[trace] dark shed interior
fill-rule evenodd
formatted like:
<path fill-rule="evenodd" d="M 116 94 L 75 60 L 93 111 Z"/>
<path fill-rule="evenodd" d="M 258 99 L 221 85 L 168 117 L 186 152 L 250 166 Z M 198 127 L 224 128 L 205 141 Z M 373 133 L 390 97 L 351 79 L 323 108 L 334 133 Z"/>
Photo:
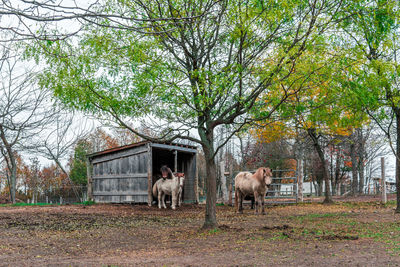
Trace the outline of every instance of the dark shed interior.
<path fill-rule="evenodd" d="M 160 170 L 161 166 L 166 165 L 174 172 L 181 172 L 185 173 L 185 181 L 183 191 L 183 201 L 192 202 L 194 198 L 190 196 L 194 193 L 193 189 L 194 183 L 193 183 L 195 172 L 195 156 L 193 153 L 176 150 L 168 150 L 160 148 L 152 147 L 152 156 L 153 166 L 152 170 L 153 174 L 152 184 L 154 184 L 157 180 L 161 178 L 161 174 Z M 175 164 L 175 155 L 177 156 L 176 161 L 176 167 Z"/>

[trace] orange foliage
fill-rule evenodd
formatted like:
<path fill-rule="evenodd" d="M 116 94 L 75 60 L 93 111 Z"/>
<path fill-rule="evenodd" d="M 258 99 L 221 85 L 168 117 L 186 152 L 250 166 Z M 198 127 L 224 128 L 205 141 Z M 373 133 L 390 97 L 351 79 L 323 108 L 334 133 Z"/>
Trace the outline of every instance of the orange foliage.
<path fill-rule="evenodd" d="M 350 161 L 344 161 L 344 166 L 347 167 L 351 168 L 352 166 L 352 162 Z"/>
<path fill-rule="evenodd" d="M 282 122 L 280 121 L 274 121 L 276 122 L 271 122 L 264 124 L 262 128 L 254 129 L 251 132 L 253 136 L 265 143 L 271 143 L 279 140 L 285 137 L 289 138 L 295 135 L 294 134 L 293 129 L 290 128 Z"/>

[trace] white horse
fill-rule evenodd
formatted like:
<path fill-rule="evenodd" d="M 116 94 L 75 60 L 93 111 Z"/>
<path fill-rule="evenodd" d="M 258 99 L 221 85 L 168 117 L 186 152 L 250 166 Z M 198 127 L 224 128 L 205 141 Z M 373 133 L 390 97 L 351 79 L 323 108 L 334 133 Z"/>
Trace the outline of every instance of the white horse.
<path fill-rule="evenodd" d="M 185 177 L 183 173 L 177 173 L 174 175 L 168 167 L 168 172 L 172 175 L 172 179 L 159 178 L 153 186 L 153 196 L 158 198 L 158 206 L 161 210 L 161 205 L 166 209 L 165 200 L 165 195 L 172 195 L 172 202 L 171 206 L 174 211 L 177 205 L 180 206 L 181 204 L 181 199 L 182 189 Z"/>
<path fill-rule="evenodd" d="M 249 172 L 239 172 L 235 178 L 235 205 L 237 212 L 242 213 L 243 211 L 243 200 L 245 196 L 254 196 L 256 206 L 255 207 L 255 213 L 258 213 L 258 209 L 261 208 L 262 214 L 265 214 L 264 208 L 264 204 L 265 196 L 269 186 L 272 182 L 272 172 L 270 168 L 260 167 L 253 175 Z"/>

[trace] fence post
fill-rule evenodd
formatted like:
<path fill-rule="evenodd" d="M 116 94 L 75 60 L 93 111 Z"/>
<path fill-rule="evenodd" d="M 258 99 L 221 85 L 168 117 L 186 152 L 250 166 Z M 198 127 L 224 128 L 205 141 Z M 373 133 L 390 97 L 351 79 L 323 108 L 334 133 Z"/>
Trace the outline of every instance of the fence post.
<path fill-rule="evenodd" d="M 297 161 L 297 185 L 298 183 L 297 190 L 297 202 L 303 202 L 303 161 L 304 160 L 300 159 L 298 160 Z"/>
<path fill-rule="evenodd" d="M 385 174 L 385 161 L 384 157 L 381 157 L 381 183 L 382 199 L 382 203 L 385 204 L 387 203 L 386 187 Z"/>

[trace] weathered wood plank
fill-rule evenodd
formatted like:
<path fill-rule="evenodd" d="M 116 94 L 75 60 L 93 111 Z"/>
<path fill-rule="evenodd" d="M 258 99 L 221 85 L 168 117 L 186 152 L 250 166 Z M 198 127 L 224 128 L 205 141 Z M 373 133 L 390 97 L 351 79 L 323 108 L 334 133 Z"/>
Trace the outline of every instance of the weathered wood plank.
<path fill-rule="evenodd" d="M 141 148 L 135 148 L 131 150 L 123 151 L 109 155 L 105 155 L 98 157 L 94 158 L 92 162 L 95 163 L 96 163 L 113 160 L 114 159 L 118 159 L 131 156 L 134 155 L 146 153 L 148 151 L 147 148 L 139 147 Z"/>
<path fill-rule="evenodd" d="M 91 177 L 94 179 L 117 179 L 122 178 L 120 179 L 135 178 L 147 178 L 148 176 L 148 174 L 146 173 L 138 173 L 134 174 L 121 174 L 103 175 L 98 175 Z"/>

